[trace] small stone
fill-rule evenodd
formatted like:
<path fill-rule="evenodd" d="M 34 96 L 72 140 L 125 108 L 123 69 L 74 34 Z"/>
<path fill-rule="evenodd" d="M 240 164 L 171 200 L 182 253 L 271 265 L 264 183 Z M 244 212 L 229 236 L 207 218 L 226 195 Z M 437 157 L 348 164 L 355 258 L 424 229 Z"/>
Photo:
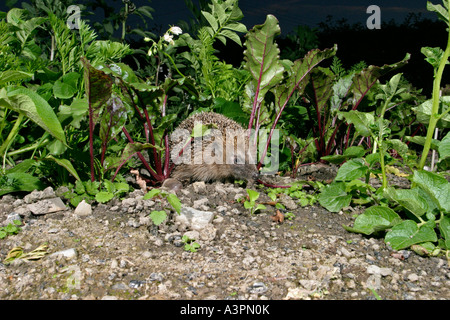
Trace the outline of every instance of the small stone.
<path fill-rule="evenodd" d="M 73 258 L 77 256 L 77 251 L 73 248 L 69 249 L 68 249 L 56 252 L 50 255 L 50 257 L 64 256 L 65 257 L 69 259 Z"/>
<path fill-rule="evenodd" d="M 253 284 L 253 285 L 248 288 L 248 292 L 252 294 L 262 294 L 269 290 L 268 289 L 266 285 L 262 282 L 257 282 Z"/>
<path fill-rule="evenodd" d="M 78 205 L 74 211 L 74 214 L 81 216 L 87 216 L 92 214 L 92 209 L 91 205 L 85 202 L 85 200 L 82 200 Z"/>
<path fill-rule="evenodd" d="M 419 278 L 419 276 L 417 274 L 413 273 L 408 275 L 408 280 L 412 282 L 414 282 L 418 280 Z"/>
<path fill-rule="evenodd" d="M 204 181 L 197 181 L 199 182 L 194 182 L 192 185 L 195 193 L 206 193 L 206 185 Z"/>
<path fill-rule="evenodd" d="M 198 210 L 188 207 L 182 207 L 180 215 L 175 215 L 175 220 L 183 226 L 188 227 L 193 230 L 200 230 L 206 226 L 211 223 L 214 217 L 214 213 L 209 211 L 202 211 Z"/>
<path fill-rule="evenodd" d="M 381 275 L 381 271 L 380 267 L 379 267 L 375 265 L 371 265 L 367 268 L 366 272 L 370 274 L 379 275 Z"/>
<path fill-rule="evenodd" d="M 62 200 L 58 197 L 58 198 L 47 199 L 39 201 L 35 203 L 30 204 L 26 207 L 35 215 L 43 215 L 49 213 L 51 213 L 64 210 L 67 208 L 66 207 Z"/>

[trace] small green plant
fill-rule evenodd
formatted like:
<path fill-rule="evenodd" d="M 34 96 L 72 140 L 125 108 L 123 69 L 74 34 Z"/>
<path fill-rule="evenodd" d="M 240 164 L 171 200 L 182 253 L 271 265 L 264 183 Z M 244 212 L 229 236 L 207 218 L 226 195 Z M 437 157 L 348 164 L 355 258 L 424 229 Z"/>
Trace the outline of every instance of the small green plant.
<path fill-rule="evenodd" d="M 244 207 L 247 209 L 249 209 L 251 214 L 253 214 L 257 211 L 266 209 L 266 207 L 262 204 L 256 204 L 256 200 L 259 198 L 260 194 L 256 191 L 249 189 L 247 189 L 248 197 L 248 201 L 247 199 L 244 203 Z"/>
<path fill-rule="evenodd" d="M 105 203 L 111 200 L 112 198 L 124 196 L 129 190 L 129 185 L 122 179 L 118 179 L 118 181 L 112 182 L 108 180 L 103 180 L 102 182 L 92 181 L 81 181 L 77 180 L 72 190 L 67 191 L 64 195 L 65 199 L 69 199 L 70 204 L 75 207 L 83 200 L 90 201 L 96 201 L 100 203 Z"/>
<path fill-rule="evenodd" d="M 192 239 L 185 235 L 182 238 L 182 242 L 185 243 L 184 248 L 187 252 L 188 251 L 195 253 L 200 247 L 200 246 L 196 241 L 195 243 L 195 239 Z"/>
<path fill-rule="evenodd" d="M 175 194 L 166 192 L 160 189 L 154 188 L 145 194 L 143 199 L 146 200 L 151 199 L 155 197 L 160 197 L 158 198 L 165 200 L 179 215 L 181 211 L 181 203 L 179 199 Z M 166 220 L 167 214 L 165 210 L 154 210 L 149 215 L 155 225 L 159 225 Z"/>
<path fill-rule="evenodd" d="M 269 198 L 273 201 L 277 201 L 277 195 L 281 194 L 285 194 L 292 198 L 297 200 L 302 207 L 310 205 L 314 205 L 317 201 L 317 194 L 310 194 L 302 190 L 304 185 L 310 185 L 318 189 L 323 187 L 322 183 L 315 181 L 297 181 L 288 188 L 272 188 L 268 190 L 268 194 Z M 281 203 L 277 202 L 275 206 L 278 209 L 284 209 Z"/>
<path fill-rule="evenodd" d="M 0 239 L 6 238 L 7 236 L 17 234 L 21 229 L 19 226 L 22 224 L 20 220 L 14 220 L 13 223 L 9 223 L 7 226 L 1 227 L 0 228 Z"/>

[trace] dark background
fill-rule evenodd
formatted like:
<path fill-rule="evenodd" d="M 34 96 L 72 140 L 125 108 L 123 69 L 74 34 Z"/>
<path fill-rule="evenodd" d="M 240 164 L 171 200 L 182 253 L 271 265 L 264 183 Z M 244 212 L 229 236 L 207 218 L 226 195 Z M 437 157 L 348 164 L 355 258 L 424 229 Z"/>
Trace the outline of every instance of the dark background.
<path fill-rule="evenodd" d="M 373 0 L 281 0 L 274 1 L 264 0 L 240 0 L 239 5 L 244 15 L 242 22 L 250 29 L 256 24 L 263 24 L 267 14 L 273 14 L 279 21 L 282 33 L 277 41 L 282 51 L 286 47 L 292 47 L 286 36 L 294 33 L 297 25 L 304 25 L 316 29 L 318 40 L 318 47 L 322 49 L 338 45 L 338 56 L 347 68 L 363 60 L 369 65 L 381 65 L 394 63 L 403 59 L 408 51 L 411 55 L 410 63 L 400 70 L 411 83 L 418 88 L 423 88 L 426 95 L 430 95 L 433 79 L 433 69 L 424 59 L 420 49 L 425 46 L 445 48 L 447 39 L 446 25 L 436 19 L 436 15 L 426 10 L 426 0 L 377 0 L 375 4 Z M 149 23 L 152 32 L 160 36 L 170 25 L 177 25 L 180 20 L 189 21 L 193 17 L 183 0 L 148 1 L 144 0 L 133 0 L 136 6 L 148 5 L 154 9 L 153 18 Z M 222 57 L 235 65 L 242 62 L 242 48 L 235 45 L 230 41 L 226 48 L 220 47 Z M 370 14 L 366 13 L 367 6 L 377 4 L 381 10 L 381 29 L 370 30 L 365 26 Z M 91 21 L 102 21 L 104 14 L 103 9 L 96 9 L 95 16 L 87 17 Z M 104 2 L 119 9 L 123 7 L 122 0 L 112 0 Z M 7 11 L 6 1 L 1 1 L 0 11 Z M 444 73 L 443 87 L 449 82 L 448 73 Z M 138 21 L 137 17 L 130 16 L 128 23 L 131 24 Z M 74 2 L 82 4 L 105 1 L 99 0 Z M 22 1 L 18 0 L 14 6 L 20 8 Z M 431 0 L 435 4 L 442 4 L 441 0 Z"/>

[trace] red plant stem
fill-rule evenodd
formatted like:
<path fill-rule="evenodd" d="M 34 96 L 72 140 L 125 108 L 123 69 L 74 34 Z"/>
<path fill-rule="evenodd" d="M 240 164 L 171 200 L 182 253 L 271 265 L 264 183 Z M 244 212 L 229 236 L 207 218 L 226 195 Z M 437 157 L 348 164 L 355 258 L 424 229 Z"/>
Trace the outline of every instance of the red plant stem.
<path fill-rule="evenodd" d="M 149 117 L 148 112 L 146 108 L 144 108 L 144 113 L 147 123 L 149 129 L 150 139 L 151 144 L 155 146 L 155 142 L 152 125 Z M 153 149 L 153 153 L 155 164 L 156 170 L 158 174 L 158 175 L 162 175 L 162 170 L 160 158 L 157 153 L 156 148 L 151 148 Z"/>
<path fill-rule="evenodd" d="M 89 103 L 89 134 L 90 154 L 90 158 L 91 176 L 91 180 L 92 182 L 95 181 L 94 164 L 94 159 L 93 140 L 94 127 L 93 118 L 93 111 L 90 102 Z"/>
<path fill-rule="evenodd" d="M 162 180 L 161 179 L 161 175 L 160 177 L 149 165 L 143 156 L 140 152 L 137 152 L 137 155 L 146 168 L 154 178 L 158 181 Z M 130 143 L 134 143 L 133 139 L 132 138 L 127 131 L 125 127 L 122 127 L 122 130 L 129 141 Z"/>

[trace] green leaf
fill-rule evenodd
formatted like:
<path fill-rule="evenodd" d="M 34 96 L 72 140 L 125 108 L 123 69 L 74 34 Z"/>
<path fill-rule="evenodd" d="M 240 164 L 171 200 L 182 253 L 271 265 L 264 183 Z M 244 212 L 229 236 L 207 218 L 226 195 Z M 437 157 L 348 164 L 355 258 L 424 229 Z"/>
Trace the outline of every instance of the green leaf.
<path fill-rule="evenodd" d="M 439 225 L 439 229 L 442 236 L 444 237 L 445 241 L 445 245 L 448 250 L 450 250 L 450 218 L 449 216 L 445 216 L 443 217 L 442 217 L 440 222 Z"/>
<path fill-rule="evenodd" d="M 55 162 L 59 165 L 63 167 L 78 180 L 80 180 L 80 178 L 76 170 L 70 161 L 66 159 L 58 159 L 51 155 L 49 155 L 44 159 L 49 159 Z"/>
<path fill-rule="evenodd" d="M 95 200 L 100 203 L 105 203 L 109 201 L 114 197 L 113 193 L 109 192 L 100 191 L 102 192 L 98 192 L 95 196 Z"/>
<path fill-rule="evenodd" d="M 369 169 L 365 164 L 364 159 L 360 158 L 355 158 L 357 159 L 352 159 L 346 162 L 339 168 L 335 181 L 349 181 L 357 179 L 366 175 L 366 174 Z"/>
<path fill-rule="evenodd" d="M 396 225 L 386 234 L 385 238 L 385 242 L 391 246 L 395 250 L 399 250 L 410 247 L 411 245 L 415 244 L 429 241 L 433 242 L 437 241 L 437 236 L 432 226 L 427 224 L 423 225 L 419 228 L 415 222 L 411 220 L 406 220 Z"/>
<path fill-rule="evenodd" d="M 261 103 L 265 95 L 268 91 L 282 80 L 284 68 L 279 62 L 279 57 L 280 51 L 275 41 L 275 37 L 281 33 L 278 21 L 273 15 L 268 15 L 263 25 L 257 25 L 247 33 L 247 39 L 245 43 L 246 50 L 244 51 L 245 69 L 249 71 L 251 75 L 251 79 L 246 87 L 247 94 L 249 98 L 254 104 Z"/>
<path fill-rule="evenodd" d="M 31 78 L 34 75 L 31 73 L 22 71 L 14 70 L 4 70 L 0 75 L 0 86 L 4 85 L 6 83 L 10 82 L 23 80 Z"/>
<path fill-rule="evenodd" d="M 403 66 L 408 62 L 411 54 L 407 53 L 404 59 L 396 63 L 389 65 L 385 65 L 380 67 L 372 65 L 366 68 L 355 74 L 352 79 L 353 83 L 351 87 L 351 91 L 353 94 L 353 99 L 351 100 L 354 108 L 358 106 L 362 100 L 377 81 L 378 79 L 389 72 L 394 70 Z"/>
<path fill-rule="evenodd" d="M 433 106 L 432 98 L 424 102 L 418 106 L 411 108 L 416 114 L 419 122 L 428 126 L 432 111 L 432 104 Z M 450 128 L 450 113 L 446 113 L 443 117 L 439 119 L 436 125 L 439 128 Z M 450 104 L 450 96 L 444 96 L 439 99 L 444 102 L 444 106 Z"/>
<path fill-rule="evenodd" d="M 347 148 L 342 155 L 335 155 L 325 156 L 321 157 L 321 159 L 329 162 L 335 164 L 339 164 L 349 159 L 362 157 L 365 155 L 366 151 L 362 146 L 352 146 L 348 148 Z"/>
<path fill-rule="evenodd" d="M 76 87 L 73 87 L 66 83 L 64 83 L 59 80 L 56 80 L 53 86 L 53 93 L 56 98 L 63 99 L 68 99 L 72 98 L 77 91 L 78 91 Z"/>
<path fill-rule="evenodd" d="M 166 212 L 162 210 L 163 211 L 153 211 L 150 213 L 150 217 L 155 225 L 159 225 L 166 220 L 167 216 Z"/>
<path fill-rule="evenodd" d="M 426 213 L 429 209 L 427 202 L 421 195 L 418 188 L 408 189 L 397 189 L 390 187 L 385 190 L 385 196 L 389 198 L 393 201 L 402 206 L 415 215 L 415 216 L 420 217 Z"/>
<path fill-rule="evenodd" d="M 146 200 L 151 199 L 155 196 L 161 193 L 162 191 L 159 189 L 155 188 L 149 191 L 145 194 L 143 199 Z"/>
<path fill-rule="evenodd" d="M 170 193 L 167 197 L 167 199 L 168 201 L 178 214 L 180 214 L 181 210 L 181 203 L 178 197 L 174 194 Z"/>
<path fill-rule="evenodd" d="M 438 16 L 438 18 L 449 24 L 449 15 L 448 11 L 447 2 L 445 1 L 443 1 L 445 8 L 438 4 L 439 5 L 435 5 L 433 4 L 429 1 L 427 1 L 427 10 L 433 12 L 435 12 Z"/>
<path fill-rule="evenodd" d="M 341 120 L 343 116 L 347 122 L 353 124 L 358 133 L 365 137 L 371 136 L 372 132 L 371 126 L 375 124 L 375 119 L 373 114 L 368 112 L 360 112 L 356 110 L 352 110 L 347 112 L 339 111 L 338 115 Z"/>
<path fill-rule="evenodd" d="M 414 172 L 412 181 L 415 183 L 428 194 L 438 207 L 445 212 L 450 212 L 450 183 L 444 178 L 434 173 L 423 170 L 419 171 Z"/>
<path fill-rule="evenodd" d="M 440 141 L 438 149 L 439 155 L 439 160 L 441 161 L 447 158 L 450 158 L 450 131 L 449 131 L 444 138 Z"/>
<path fill-rule="evenodd" d="M 206 19 L 212 28 L 215 33 L 217 31 L 219 27 L 217 22 L 214 16 L 210 13 L 205 11 L 201 11 L 202 14 Z"/>
<path fill-rule="evenodd" d="M 0 175 L 0 196 L 6 194 L 13 192 L 23 191 L 30 192 L 34 190 L 42 190 L 44 187 L 43 183 L 36 177 L 35 177 L 30 174 L 22 172 L 14 172 L 12 173 L 8 173 L 4 175 Z"/>
<path fill-rule="evenodd" d="M 360 215 L 355 220 L 353 228 L 344 225 L 343 227 L 348 231 L 353 232 L 366 234 L 367 235 L 390 228 L 395 225 L 401 222 L 402 220 L 396 212 L 389 208 L 385 207 L 376 206 L 372 206 L 367 209 Z"/>
<path fill-rule="evenodd" d="M 24 114 L 31 120 L 34 122 L 57 139 L 61 141 L 67 146 L 63 129 L 58 119 L 51 106 L 38 94 L 32 90 L 22 87 L 20 87 L 8 93 L 3 89 L 0 90 L 0 106 L 2 106 Z"/>
<path fill-rule="evenodd" d="M 255 201 L 259 198 L 260 194 L 256 191 L 249 189 L 246 190 L 249 196 L 249 198 L 250 202 L 254 202 Z"/>
<path fill-rule="evenodd" d="M 347 194 L 346 189 L 345 183 L 341 182 L 333 182 L 333 183 L 325 186 L 325 187 L 319 195 L 318 200 L 321 205 L 331 212 L 339 212 L 342 208 L 350 205 L 351 199 L 351 195 Z"/>

